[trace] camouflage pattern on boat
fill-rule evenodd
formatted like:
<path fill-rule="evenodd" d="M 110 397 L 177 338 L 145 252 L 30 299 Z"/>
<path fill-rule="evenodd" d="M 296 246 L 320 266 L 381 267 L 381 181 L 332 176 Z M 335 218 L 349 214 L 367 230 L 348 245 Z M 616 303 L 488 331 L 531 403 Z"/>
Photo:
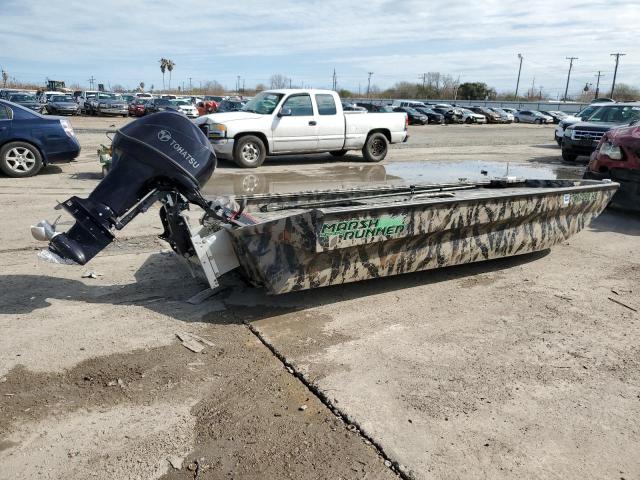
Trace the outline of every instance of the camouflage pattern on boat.
<path fill-rule="evenodd" d="M 303 205 L 291 205 L 295 198 L 288 194 L 287 199 L 269 198 L 244 199 L 259 220 L 256 224 L 229 229 L 235 252 L 247 278 L 256 286 L 264 286 L 272 295 L 387 276 L 523 254 L 546 249 L 565 240 L 587 226 L 606 207 L 617 188 L 618 184 L 592 181 L 546 180 L 528 180 L 512 184 L 495 182 L 448 193 L 415 193 L 404 198 L 395 189 L 396 197 L 357 201 L 350 205 L 330 205 L 305 209 Z M 348 198 L 343 195 L 305 194 L 304 203 L 326 202 L 327 197 Z M 260 217 L 258 205 L 264 211 L 271 207 L 276 213 Z M 278 205 L 285 205 L 286 209 L 278 210 Z M 357 200 L 359 195 L 350 195 Z"/>

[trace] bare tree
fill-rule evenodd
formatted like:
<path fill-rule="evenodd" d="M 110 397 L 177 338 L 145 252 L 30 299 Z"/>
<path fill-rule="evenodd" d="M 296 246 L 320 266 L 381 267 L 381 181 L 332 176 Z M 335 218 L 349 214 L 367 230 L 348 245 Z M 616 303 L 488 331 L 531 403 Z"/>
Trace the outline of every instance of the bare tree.
<path fill-rule="evenodd" d="M 272 89 L 280 89 L 285 88 L 289 85 L 290 81 L 287 77 L 281 74 L 275 74 L 270 77 L 270 85 Z"/>
<path fill-rule="evenodd" d="M 140 82 L 139 85 L 140 90 L 143 91 L 144 91 L 145 84 L 144 82 Z"/>
<path fill-rule="evenodd" d="M 2 76 L 3 86 L 6 88 L 9 77 L 8 73 L 4 70 L 2 70 Z"/>

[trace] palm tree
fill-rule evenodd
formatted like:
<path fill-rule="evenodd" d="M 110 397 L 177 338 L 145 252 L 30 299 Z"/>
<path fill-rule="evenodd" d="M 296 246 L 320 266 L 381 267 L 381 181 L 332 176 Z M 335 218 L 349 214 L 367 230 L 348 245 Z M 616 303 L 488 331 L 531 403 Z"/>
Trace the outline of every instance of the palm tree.
<path fill-rule="evenodd" d="M 145 84 L 144 82 L 140 82 L 139 87 L 141 91 L 144 91 Z"/>
<path fill-rule="evenodd" d="M 166 61 L 166 68 L 169 72 L 169 90 L 171 89 L 171 85 L 170 87 L 171 82 L 172 70 L 174 69 L 175 65 L 175 64 L 172 60 L 168 59 Z"/>
<path fill-rule="evenodd" d="M 168 60 L 164 58 L 161 58 L 159 61 L 160 65 L 160 69 L 162 73 L 163 77 L 163 91 L 165 87 L 165 80 L 164 82 L 166 67 L 167 69 L 167 64 Z"/>

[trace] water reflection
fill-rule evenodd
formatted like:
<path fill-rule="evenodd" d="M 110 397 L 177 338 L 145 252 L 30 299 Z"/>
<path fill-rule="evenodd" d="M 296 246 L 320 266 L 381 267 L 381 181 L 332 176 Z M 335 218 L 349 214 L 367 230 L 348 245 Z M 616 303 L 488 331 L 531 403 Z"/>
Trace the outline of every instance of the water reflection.
<path fill-rule="evenodd" d="M 203 189 L 204 195 L 232 195 L 302 191 L 352 187 L 379 184 L 442 183 L 454 182 L 462 180 L 471 182 L 510 175 L 522 178 L 539 179 L 578 179 L 583 176 L 580 168 L 549 164 L 514 163 L 481 161 L 444 162 L 430 161 L 428 162 L 395 162 L 384 165 L 354 164 L 334 164 L 295 171 L 274 172 L 266 169 L 244 170 L 239 169 L 218 171 Z"/>

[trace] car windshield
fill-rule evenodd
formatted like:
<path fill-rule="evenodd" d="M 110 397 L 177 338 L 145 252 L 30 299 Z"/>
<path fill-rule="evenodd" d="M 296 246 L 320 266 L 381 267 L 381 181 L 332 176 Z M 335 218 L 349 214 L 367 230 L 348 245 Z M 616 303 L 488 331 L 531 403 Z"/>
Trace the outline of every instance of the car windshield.
<path fill-rule="evenodd" d="M 593 122 L 627 123 L 640 119 L 640 106 L 627 106 L 618 105 L 614 106 L 603 106 L 598 108 L 588 119 L 588 121 Z"/>
<path fill-rule="evenodd" d="M 600 107 L 592 106 L 588 106 L 583 109 L 576 114 L 575 113 L 576 117 L 587 117 L 595 112 Z"/>
<path fill-rule="evenodd" d="M 74 102 L 73 98 L 71 96 L 67 95 L 55 95 L 51 97 L 51 101 L 54 102 Z"/>
<path fill-rule="evenodd" d="M 112 100 L 119 99 L 119 97 L 117 95 L 108 93 L 100 93 L 96 95 L 99 100 Z"/>
<path fill-rule="evenodd" d="M 15 95 L 10 95 L 9 100 L 13 102 L 36 102 L 36 99 L 34 95 L 26 94 L 13 94 Z"/>
<path fill-rule="evenodd" d="M 170 103 L 176 106 L 190 106 L 191 104 L 191 103 L 184 100 L 171 100 Z"/>
<path fill-rule="evenodd" d="M 404 107 L 405 112 L 406 112 L 413 115 L 419 115 L 420 113 L 414 109 L 410 107 Z"/>
<path fill-rule="evenodd" d="M 272 114 L 280 101 L 284 95 L 283 93 L 261 92 L 246 104 L 242 107 L 242 111 L 250 112 L 267 115 Z"/>
<path fill-rule="evenodd" d="M 161 106 L 171 105 L 171 102 L 167 99 L 157 99 L 156 102 L 157 105 L 163 105 Z"/>

